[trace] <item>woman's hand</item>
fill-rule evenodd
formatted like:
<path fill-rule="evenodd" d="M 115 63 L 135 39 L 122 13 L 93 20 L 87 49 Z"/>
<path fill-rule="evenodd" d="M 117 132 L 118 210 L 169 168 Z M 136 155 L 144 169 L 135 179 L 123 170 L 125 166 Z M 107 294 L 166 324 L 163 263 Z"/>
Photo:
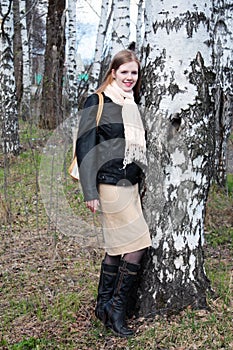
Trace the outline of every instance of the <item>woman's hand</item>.
<path fill-rule="evenodd" d="M 95 213 L 99 205 L 99 200 L 95 199 L 94 200 L 86 201 L 85 204 L 86 202 L 86 207 L 90 209 L 93 213 Z"/>

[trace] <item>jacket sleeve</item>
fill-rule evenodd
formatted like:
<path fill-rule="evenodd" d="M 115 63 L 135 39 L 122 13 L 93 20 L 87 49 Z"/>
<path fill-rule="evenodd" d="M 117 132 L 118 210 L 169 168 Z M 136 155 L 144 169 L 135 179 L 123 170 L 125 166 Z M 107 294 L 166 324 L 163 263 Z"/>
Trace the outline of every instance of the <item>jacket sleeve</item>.
<path fill-rule="evenodd" d="M 97 149 L 98 139 L 96 123 L 96 118 L 98 107 L 99 99 L 97 94 L 93 94 L 87 98 L 81 116 L 79 126 L 78 136 L 76 144 L 76 153 L 79 169 L 80 180 L 84 196 L 85 201 L 91 200 L 99 198 L 97 187 L 97 183 L 96 179 L 98 170 L 97 161 Z"/>

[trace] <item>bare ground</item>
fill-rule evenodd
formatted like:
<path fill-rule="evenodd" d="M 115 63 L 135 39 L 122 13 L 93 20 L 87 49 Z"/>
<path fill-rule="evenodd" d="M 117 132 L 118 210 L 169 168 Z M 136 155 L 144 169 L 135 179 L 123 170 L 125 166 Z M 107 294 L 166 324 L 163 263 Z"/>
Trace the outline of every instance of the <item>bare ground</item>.
<path fill-rule="evenodd" d="M 192 328 L 185 314 L 162 320 L 158 319 L 151 320 L 135 319 L 131 320 L 130 325 L 138 329 L 136 339 L 131 342 L 127 340 L 117 338 L 104 329 L 94 315 L 94 310 L 100 263 L 102 258 L 102 251 L 94 244 L 90 247 L 84 247 L 74 238 L 65 236 L 43 224 L 39 229 L 30 228 L 30 221 L 26 226 L 16 214 L 11 225 L 4 225 L 0 237 L 0 326 L 0 344 L 2 349 L 12 349 L 14 344 L 18 344 L 25 339 L 46 339 L 46 345 L 34 345 L 26 347 L 15 347 L 14 349 L 75 349 L 79 350 L 112 349 L 133 349 L 160 350 L 233 349 L 233 343 L 227 340 L 227 331 L 218 328 L 218 321 L 232 317 L 232 304 L 219 298 L 210 302 L 216 319 L 211 328 L 201 328 L 205 323 L 210 322 L 211 315 L 205 312 L 195 313 L 196 330 Z M 218 247 L 206 246 L 206 257 L 213 269 L 229 270 L 232 266 L 232 250 L 230 242 Z M 232 207 L 220 208 L 215 206 L 207 211 L 207 224 L 214 228 L 232 227 Z M 233 171 L 233 146 L 229 152 L 229 171 Z M 229 284 L 226 288 L 227 294 L 233 288 Z M 187 321 L 187 329 L 180 326 Z M 204 335 L 200 338 L 199 326 Z M 209 346 L 207 341 L 208 337 L 212 339 Z M 232 278 L 227 283 L 232 284 Z"/>

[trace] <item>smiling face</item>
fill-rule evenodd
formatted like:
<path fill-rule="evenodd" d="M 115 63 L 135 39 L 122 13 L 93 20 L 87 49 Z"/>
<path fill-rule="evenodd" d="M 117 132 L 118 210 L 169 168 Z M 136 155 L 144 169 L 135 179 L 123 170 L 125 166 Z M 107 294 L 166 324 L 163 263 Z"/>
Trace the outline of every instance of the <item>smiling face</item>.
<path fill-rule="evenodd" d="M 137 62 L 133 61 L 120 65 L 118 69 L 116 70 L 112 69 L 112 75 L 118 85 L 123 91 L 127 92 L 131 92 L 136 84 L 138 79 L 138 66 Z"/>

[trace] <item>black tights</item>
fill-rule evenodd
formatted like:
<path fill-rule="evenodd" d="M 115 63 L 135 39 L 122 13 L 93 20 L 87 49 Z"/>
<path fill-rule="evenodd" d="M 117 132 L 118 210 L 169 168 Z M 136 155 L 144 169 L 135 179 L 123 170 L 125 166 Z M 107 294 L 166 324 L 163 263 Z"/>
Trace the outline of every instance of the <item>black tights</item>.
<path fill-rule="evenodd" d="M 122 258 L 126 261 L 130 263 L 136 264 L 140 264 L 142 258 L 146 250 L 147 249 L 142 249 L 131 253 L 127 253 L 123 255 L 123 258 L 121 255 L 113 256 L 109 255 L 106 253 L 105 257 L 104 262 L 109 265 L 119 265 L 120 263 L 120 259 Z"/>

